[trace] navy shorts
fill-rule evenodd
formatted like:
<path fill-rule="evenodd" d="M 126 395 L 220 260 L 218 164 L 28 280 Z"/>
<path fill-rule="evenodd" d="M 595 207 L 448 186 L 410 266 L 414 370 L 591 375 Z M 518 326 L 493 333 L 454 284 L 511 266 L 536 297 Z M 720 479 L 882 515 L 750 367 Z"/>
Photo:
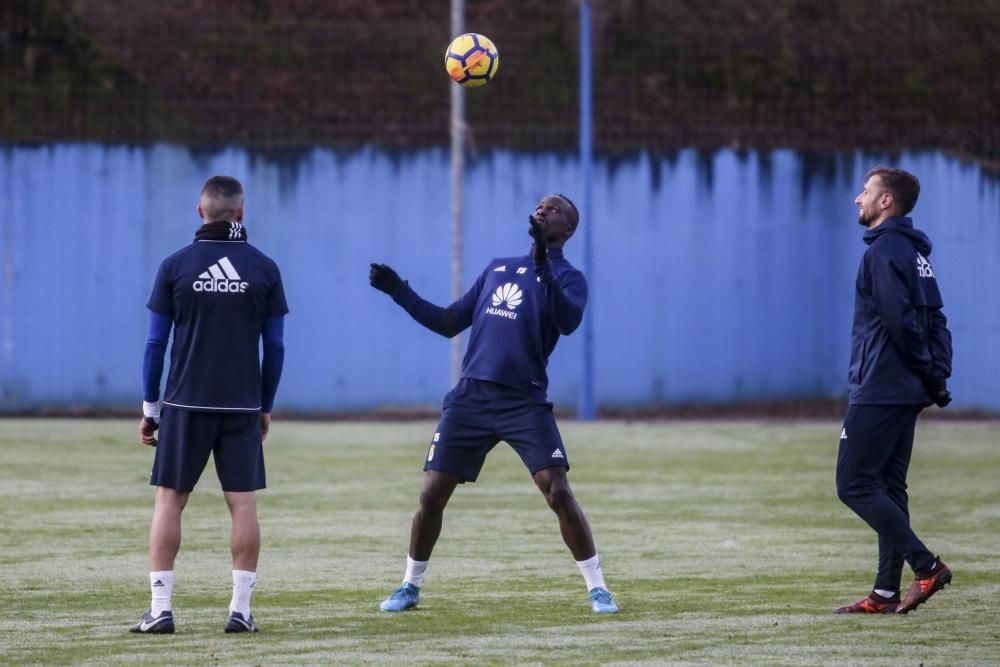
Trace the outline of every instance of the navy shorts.
<path fill-rule="evenodd" d="M 168 487 L 185 493 L 193 490 L 206 466 L 210 455 L 214 456 L 215 468 L 223 490 L 234 492 L 256 491 L 266 487 L 259 413 L 217 413 L 197 412 L 164 406 L 161 414 L 158 442 L 150 481 L 151 485 Z"/>
<path fill-rule="evenodd" d="M 445 397 L 443 414 L 430 444 L 424 467 L 425 471 L 433 470 L 457 475 L 461 482 L 475 482 L 487 455 L 500 440 L 505 441 L 515 450 L 532 475 L 543 468 L 558 467 L 569 469 L 568 459 L 553 415 L 551 403 L 513 388 L 482 380 L 464 379 Z"/>

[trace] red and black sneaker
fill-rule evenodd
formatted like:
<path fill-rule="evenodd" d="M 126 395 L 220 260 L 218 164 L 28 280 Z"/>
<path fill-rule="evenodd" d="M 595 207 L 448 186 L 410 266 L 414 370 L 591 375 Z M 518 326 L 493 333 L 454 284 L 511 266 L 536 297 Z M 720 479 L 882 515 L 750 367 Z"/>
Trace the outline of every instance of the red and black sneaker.
<path fill-rule="evenodd" d="M 928 573 L 916 575 L 910 589 L 902 603 L 896 608 L 896 613 L 905 614 L 927 601 L 933 594 L 942 589 L 952 581 L 952 572 L 948 566 L 938 558 L 935 568 Z"/>
<path fill-rule="evenodd" d="M 885 598 L 873 592 L 871 594 L 852 604 L 835 609 L 835 613 L 840 614 L 847 614 L 864 613 L 868 614 L 891 613 L 895 613 L 900 602 L 900 596 L 897 594 L 890 598 Z"/>

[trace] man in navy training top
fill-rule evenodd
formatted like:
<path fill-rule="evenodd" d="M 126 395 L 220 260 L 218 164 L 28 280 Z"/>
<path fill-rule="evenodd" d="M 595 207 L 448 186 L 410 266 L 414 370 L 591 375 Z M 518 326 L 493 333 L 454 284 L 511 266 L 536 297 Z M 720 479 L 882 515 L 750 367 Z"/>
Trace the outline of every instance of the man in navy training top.
<path fill-rule="evenodd" d="M 234 178 L 216 175 L 204 183 L 197 211 L 204 221 L 193 242 L 161 262 L 149 301 L 149 331 L 145 345 L 143 418 L 138 425 L 142 443 L 156 447 L 150 483 L 157 487 L 149 541 L 151 608 L 130 631 L 144 633 L 174 633 L 171 599 L 174 561 L 181 542 L 181 513 L 211 454 L 232 519 L 233 590 L 225 632 L 257 632 L 250 610 L 250 597 L 255 582 L 260 543 L 255 492 L 266 487 L 262 443 L 269 431 L 271 411 L 284 359 L 283 320 L 288 311 L 278 267 L 271 259 L 249 244 L 243 224 L 244 200 L 242 185 Z M 167 340 L 173 326 L 170 367 L 161 408 L 159 389 Z M 263 336 L 263 362 L 259 358 L 259 343 Z M 160 428 L 159 444 L 153 433 Z"/>
<path fill-rule="evenodd" d="M 912 450 L 916 420 L 922 409 L 933 403 L 944 408 L 951 400 L 946 381 L 951 373 L 952 346 L 935 274 L 928 260 L 932 243 L 906 216 L 916 204 L 920 187 L 914 175 L 900 169 L 877 166 L 866 174 L 863 189 L 854 202 L 859 206 L 859 223 L 869 230 L 863 235 L 867 248 L 857 275 L 849 380 L 849 404 L 840 438 L 836 480 L 839 498 L 878 533 L 878 569 L 872 593 L 856 602 L 837 609 L 837 613 L 906 613 L 923 603 L 952 580 L 952 572 L 946 564 L 928 550 L 910 527 L 906 478 Z M 913 569 L 915 578 L 905 598 L 899 599 L 904 560 Z"/>
<path fill-rule="evenodd" d="M 568 461 L 547 395 L 546 365 L 560 335 L 570 335 L 581 322 L 587 298 L 586 278 L 563 257 L 563 246 L 576 230 L 579 217 L 575 205 L 564 195 L 545 196 L 529 218 L 533 247 L 527 256 L 499 258 L 490 262 L 467 293 L 445 309 L 423 300 L 388 265 L 371 264 L 370 281 L 375 288 L 387 293 L 419 323 L 448 338 L 472 326 L 460 381 L 444 399 L 443 413 L 426 455 L 424 484 L 412 523 L 404 583 L 381 604 L 383 611 L 398 612 L 416 606 L 429 558 L 440 533 L 444 508 L 459 482 L 475 482 L 489 451 L 502 439 L 514 447 L 559 520 L 561 533 L 584 577 L 594 612 L 606 613 L 618 611 L 605 585 L 589 525 L 571 490 L 567 477 Z"/>

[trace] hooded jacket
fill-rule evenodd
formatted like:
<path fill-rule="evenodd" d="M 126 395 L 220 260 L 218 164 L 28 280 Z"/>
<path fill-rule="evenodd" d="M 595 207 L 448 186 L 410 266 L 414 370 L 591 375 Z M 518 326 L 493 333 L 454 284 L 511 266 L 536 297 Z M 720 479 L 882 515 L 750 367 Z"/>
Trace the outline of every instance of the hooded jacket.
<path fill-rule="evenodd" d="M 857 276 L 849 378 L 849 404 L 898 404 L 929 405 L 933 402 L 923 387 L 926 380 L 949 377 L 951 373 L 952 350 L 951 337 L 942 308 L 943 304 L 934 272 L 928 260 L 932 248 L 929 237 L 914 228 L 911 218 L 893 216 L 865 233 L 864 240 L 869 246 L 863 257 Z"/>

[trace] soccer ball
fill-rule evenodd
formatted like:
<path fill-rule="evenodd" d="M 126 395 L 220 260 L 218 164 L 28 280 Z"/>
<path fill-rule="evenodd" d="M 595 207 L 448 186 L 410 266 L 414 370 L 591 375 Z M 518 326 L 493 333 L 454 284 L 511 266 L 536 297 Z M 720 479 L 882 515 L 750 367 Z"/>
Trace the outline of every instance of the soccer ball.
<path fill-rule="evenodd" d="M 499 66 L 499 54 L 493 42 L 483 35 L 475 33 L 466 33 L 455 38 L 447 48 L 445 58 L 445 68 L 454 81 L 466 87 L 480 87 L 489 82 L 495 75 Z"/>

